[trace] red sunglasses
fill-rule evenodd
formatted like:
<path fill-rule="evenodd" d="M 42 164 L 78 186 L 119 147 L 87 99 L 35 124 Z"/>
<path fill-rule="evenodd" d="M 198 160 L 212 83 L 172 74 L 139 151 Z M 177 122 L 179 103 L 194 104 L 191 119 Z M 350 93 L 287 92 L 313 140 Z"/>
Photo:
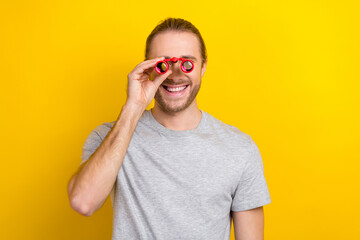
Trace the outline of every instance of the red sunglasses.
<path fill-rule="evenodd" d="M 194 64 L 192 60 L 183 58 L 178 58 L 174 57 L 170 59 L 165 59 L 161 61 L 158 61 L 155 66 L 155 71 L 160 74 L 163 74 L 167 72 L 169 68 L 169 64 L 166 62 L 172 62 L 176 63 L 177 61 L 181 61 L 181 70 L 185 73 L 190 73 L 194 68 Z"/>

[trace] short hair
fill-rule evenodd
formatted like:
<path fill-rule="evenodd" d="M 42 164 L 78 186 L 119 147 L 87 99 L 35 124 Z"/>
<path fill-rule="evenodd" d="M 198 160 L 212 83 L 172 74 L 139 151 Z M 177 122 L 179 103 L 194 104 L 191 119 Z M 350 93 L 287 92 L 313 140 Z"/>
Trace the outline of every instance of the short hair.
<path fill-rule="evenodd" d="M 146 59 L 148 59 L 149 52 L 150 50 L 150 46 L 154 37 L 158 34 L 161 33 L 169 31 L 188 32 L 194 33 L 197 37 L 199 41 L 200 45 L 200 50 L 202 58 L 202 65 L 207 59 L 207 53 L 205 44 L 203 39 L 199 31 L 193 24 L 186 20 L 179 18 L 167 18 L 158 24 L 153 30 L 148 37 L 146 41 L 145 58 Z"/>

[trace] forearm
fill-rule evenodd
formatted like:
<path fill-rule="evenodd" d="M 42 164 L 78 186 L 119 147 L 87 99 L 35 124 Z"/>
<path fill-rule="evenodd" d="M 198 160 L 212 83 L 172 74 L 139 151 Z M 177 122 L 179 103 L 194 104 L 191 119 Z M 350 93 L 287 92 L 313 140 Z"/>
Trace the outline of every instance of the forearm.
<path fill-rule="evenodd" d="M 133 104 L 126 103 L 123 107 L 119 116 L 113 127 L 98 148 L 82 167 L 77 174 L 74 175 L 70 181 L 68 187 L 68 191 L 70 203 L 73 209 L 84 215 L 89 216 L 99 208 L 108 196 L 116 180 L 117 175 L 122 165 L 129 144 L 138 121 L 144 109 Z"/>

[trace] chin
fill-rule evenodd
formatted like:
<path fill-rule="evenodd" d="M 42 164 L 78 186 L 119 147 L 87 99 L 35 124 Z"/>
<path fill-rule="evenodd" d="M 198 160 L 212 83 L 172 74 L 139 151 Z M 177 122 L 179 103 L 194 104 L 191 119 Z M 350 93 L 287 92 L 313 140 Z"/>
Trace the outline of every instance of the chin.
<path fill-rule="evenodd" d="M 177 101 L 166 101 L 166 97 L 161 94 L 160 90 L 157 91 L 154 97 L 156 103 L 163 112 L 172 113 L 180 112 L 188 108 L 194 101 L 195 100 L 200 88 L 200 84 L 196 85 L 194 89 L 190 92 L 190 94 L 186 96 L 186 99 L 180 99 Z"/>
<path fill-rule="evenodd" d="M 175 104 L 169 104 L 162 101 L 162 99 L 158 101 L 159 100 L 155 99 L 157 103 L 157 104 L 162 111 L 169 113 L 175 113 L 180 112 L 186 109 L 190 104 L 183 104 L 179 105 Z"/>

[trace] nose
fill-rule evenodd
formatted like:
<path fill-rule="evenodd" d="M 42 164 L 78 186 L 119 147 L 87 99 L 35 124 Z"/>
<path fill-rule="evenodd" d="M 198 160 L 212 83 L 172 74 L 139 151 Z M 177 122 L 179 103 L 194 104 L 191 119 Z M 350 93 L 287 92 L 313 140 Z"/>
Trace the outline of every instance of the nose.
<path fill-rule="evenodd" d="M 181 62 L 179 61 L 175 62 L 171 62 L 171 63 L 169 67 L 172 71 L 172 72 L 168 77 L 169 79 L 180 78 L 182 77 L 184 73 L 181 69 Z"/>

